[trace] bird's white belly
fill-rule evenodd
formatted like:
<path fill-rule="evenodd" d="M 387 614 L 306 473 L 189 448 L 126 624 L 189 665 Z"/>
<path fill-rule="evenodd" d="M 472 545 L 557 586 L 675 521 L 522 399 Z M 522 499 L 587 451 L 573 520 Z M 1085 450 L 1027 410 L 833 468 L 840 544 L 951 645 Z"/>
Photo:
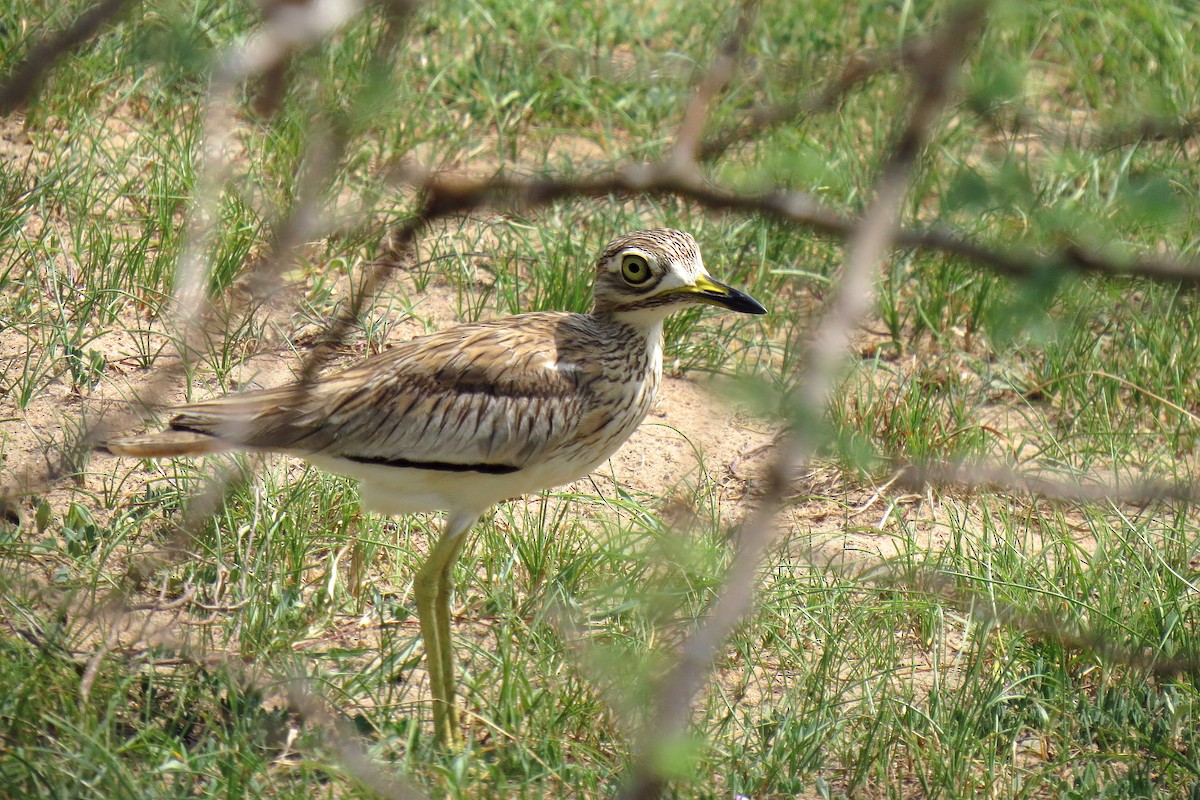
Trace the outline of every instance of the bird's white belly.
<path fill-rule="evenodd" d="M 341 458 L 310 455 L 306 459 L 321 469 L 361 481 L 361 499 L 364 509 L 388 515 L 402 515 L 411 513 L 456 510 L 484 511 L 495 503 L 568 483 L 589 474 L 608 457 L 577 463 L 559 460 L 535 464 L 513 473 L 501 474 L 431 470 L 360 463 Z"/>
<path fill-rule="evenodd" d="M 566 484 L 588 475 L 609 458 L 641 423 L 653 401 L 659 381 L 660 361 L 654 360 L 648 377 L 631 385 L 628 381 L 610 390 L 614 399 L 602 405 L 613 412 L 596 420 L 598 430 L 577 434 L 518 471 L 503 474 L 471 471 L 442 470 L 364 463 L 334 456 L 298 453 L 320 469 L 360 480 L 362 506 L 369 510 L 389 515 L 437 511 L 468 511 L 482 513 L 495 503 Z M 661 351 L 651 351 L 651 359 L 661 359 Z"/>

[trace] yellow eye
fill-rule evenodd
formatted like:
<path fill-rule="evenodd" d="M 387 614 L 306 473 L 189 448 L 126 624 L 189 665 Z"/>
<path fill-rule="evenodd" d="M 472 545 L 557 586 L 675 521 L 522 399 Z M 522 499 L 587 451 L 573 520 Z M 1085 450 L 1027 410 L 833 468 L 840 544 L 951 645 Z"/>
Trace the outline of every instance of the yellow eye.
<path fill-rule="evenodd" d="M 645 257 L 630 252 L 623 257 L 621 267 L 622 276 L 626 282 L 632 285 L 636 285 L 646 282 L 651 276 L 649 265 Z"/>

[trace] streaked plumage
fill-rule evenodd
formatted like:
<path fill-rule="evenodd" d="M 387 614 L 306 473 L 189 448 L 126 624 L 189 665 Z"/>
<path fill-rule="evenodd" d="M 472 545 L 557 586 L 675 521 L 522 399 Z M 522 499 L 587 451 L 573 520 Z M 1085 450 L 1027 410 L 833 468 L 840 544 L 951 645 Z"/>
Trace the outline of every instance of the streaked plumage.
<path fill-rule="evenodd" d="M 461 326 L 413 339 L 314 383 L 253 392 L 179 407 L 167 432 L 113 440 L 104 447 L 113 454 L 146 457 L 205 454 L 233 448 L 296 454 L 323 469 L 361 480 L 363 506 L 387 514 L 446 510 L 446 530 L 416 579 L 418 614 L 429 661 L 436 733 L 445 742 L 459 736 L 449 638 L 450 571 L 466 532 L 493 503 L 582 478 L 611 456 L 646 417 L 661 379 L 663 319 L 675 310 L 701 301 L 744 313 L 766 313 L 755 300 L 708 277 L 693 237 L 678 230 L 660 229 L 630 233 L 611 242 L 597 261 L 592 314 L 538 312 Z"/>

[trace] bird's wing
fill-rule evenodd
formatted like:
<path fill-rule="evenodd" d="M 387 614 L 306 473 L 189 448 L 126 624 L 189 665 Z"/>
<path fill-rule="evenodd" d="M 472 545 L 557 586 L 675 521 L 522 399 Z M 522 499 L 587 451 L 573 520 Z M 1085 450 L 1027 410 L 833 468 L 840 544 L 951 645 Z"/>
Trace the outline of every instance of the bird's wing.
<path fill-rule="evenodd" d="M 467 325 L 411 340 L 304 388 L 297 385 L 221 398 L 181 407 L 170 426 L 177 431 L 205 434 L 239 447 L 341 457 L 363 462 L 507 472 L 522 468 L 571 435 L 587 413 L 587 364 L 559 363 L 558 328 L 571 320 L 568 314 L 534 314 L 511 320 Z"/>

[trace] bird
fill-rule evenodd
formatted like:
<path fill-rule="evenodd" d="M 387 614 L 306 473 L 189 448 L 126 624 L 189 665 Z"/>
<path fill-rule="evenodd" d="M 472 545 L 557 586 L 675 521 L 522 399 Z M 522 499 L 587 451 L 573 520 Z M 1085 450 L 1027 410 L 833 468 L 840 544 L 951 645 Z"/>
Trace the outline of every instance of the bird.
<path fill-rule="evenodd" d="M 309 382 L 246 392 L 176 407 L 165 432 L 112 438 L 98 448 L 112 455 L 145 458 L 196 456 L 231 450 L 278 452 L 302 458 L 320 469 L 359 480 L 361 507 L 387 515 L 444 511 L 443 529 L 413 580 L 414 595 L 429 677 L 435 739 L 446 747 L 462 742 L 449 623 L 453 568 L 471 528 L 498 502 L 566 484 L 588 475 L 615 453 L 647 416 L 662 379 L 664 319 L 674 312 L 701 303 L 744 314 L 767 314 L 763 305 L 745 293 L 710 277 L 695 239 L 685 231 L 661 228 L 630 232 L 612 240 L 596 259 L 591 313 L 541 311 L 458 325 L 400 343 L 338 372 Z"/>

